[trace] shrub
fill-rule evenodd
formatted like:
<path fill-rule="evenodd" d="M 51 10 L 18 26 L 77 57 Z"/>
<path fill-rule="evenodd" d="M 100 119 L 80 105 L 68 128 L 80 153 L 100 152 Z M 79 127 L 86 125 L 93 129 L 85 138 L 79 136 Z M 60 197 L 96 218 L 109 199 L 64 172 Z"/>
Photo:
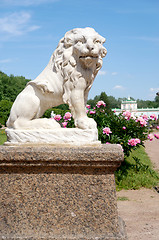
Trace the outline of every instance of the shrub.
<path fill-rule="evenodd" d="M 140 145 L 144 146 L 144 140 L 146 140 L 148 135 L 148 119 L 145 119 L 144 115 L 143 117 L 135 118 L 131 117 L 131 113 L 127 111 L 122 113 L 118 116 L 113 112 L 109 110 L 111 109 L 107 109 L 106 104 L 102 101 L 98 101 L 95 108 L 93 109 L 89 109 L 91 105 L 87 105 L 87 109 L 88 117 L 93 118 L 97 123 L 99 138 L 99 139 L 102 143 L 111 144 L 119 144 L 122 146 L 124 153 L 125 157 L 129 156 L 132 149 L 137 149 Z M 60 119 L 59 120 L 59 116 L 57 116 L 58 121 L 63 127 L 63 122 L 65 122 L 64 128 L 65 127 L 74 127 L 74 123 L 72 117 L 68 122 L 65 118 L 64 120 L 64 115 L 67 111 L 62 111 L 58 109 L 54 109 L 55 114 L 62 115 Z M 150 120 L 153 121 L 152 117 Z M 49 116 L 51 112 L 50 110 L 49 114 Z"/>
<path fill-rule="evenodd" d="M 144 143 L 144 140 L 147 139 L 148 132 L 148 128 L 146 124 L 146 122 L 140 122 L 137 117 L 137 119 L 132 118 L 130 112 L 124 112 L 117 116 L 114 112 L 111 111 L 107 112 L 107 108 L 104 105 L 98 106 L 98 102 L 95 109 L 93 109 L 93 114 L 91 110 L 88 111 L 88 116 L 94 118 L 94 119 L 97 123 L 99 138 L 100 139 L 102 143 L 106 143 L 108 144 L 112 143 L 115 144 L 119 144 L 122 146 L 124 153 L 125 157 L 129 155 L 132 150 L 138 148 L 141 144 L 143 147 Z"/>

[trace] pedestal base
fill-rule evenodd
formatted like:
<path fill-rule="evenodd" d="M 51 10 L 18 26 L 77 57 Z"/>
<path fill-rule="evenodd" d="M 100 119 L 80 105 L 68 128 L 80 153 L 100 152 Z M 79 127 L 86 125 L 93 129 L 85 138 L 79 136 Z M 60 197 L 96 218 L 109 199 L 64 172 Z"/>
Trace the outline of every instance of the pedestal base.
<path fill-rule="evenodd" d="M 29 143 L 36 144 L 65 144 L 72 144 L 76 145 L 91 144 L 95 143 L 96 144 L 100 143 L 98 140 L 98 130 L 96 129 L 90 129 L 84 130 L 76 128 L 68 128 L 48 129 L 27 130 L 21 129 L 13 129 L 7 128 L 5 131 L 7 135 L 7 140 L 6 145 L 9 145 L 18 144 L 16 145 Z"/>
<path fill-rule="evenodd" d="M 123 226 L 118 218 L 114 177 L 114 172 L 123 159 L 123 154 L 119 146 L 115 145 L 101 145 L 97 147 L 12 147 L 4 146 L 0 147 L 0 235 L 0 239 L 6 239 L 10 240 L 15 239 L 42 240 L 56 239 L 60 240 L 85 239 L 93 240 L 94 239 L 126 239 Z"/>

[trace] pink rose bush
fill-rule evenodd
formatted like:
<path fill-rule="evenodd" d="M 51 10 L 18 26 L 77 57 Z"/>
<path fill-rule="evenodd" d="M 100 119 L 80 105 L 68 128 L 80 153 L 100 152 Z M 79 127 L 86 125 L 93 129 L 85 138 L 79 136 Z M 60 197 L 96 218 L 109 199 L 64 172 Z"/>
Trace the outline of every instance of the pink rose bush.
<path fill-rule="evenodd" d="M 91 105 L 86 105 L 86 109 L 88 117 L 92 118 L 96 121 L 98 130 L 99 139 L 101 143 L 110 144 L 118 144 L 122 147 L 125 157 L 129 156 L 129 155 L 133 148 L 134 150 L 140 146 L 144 146 L 144 141 L 148 138 L 151 142 L 154 138 L 159 139 L 159 134 L 157 133 L 153 134 L 149 133 L 149 129 L 155 121 L 156 117 L 153 113 L 150 118 L 145 114 L 141 116 L 137 117 L 133 116 L 130 111 L 125 111 L 121 114 L 117 115 L 113 112 L 107 109 L 105 102 L 101 100 L 97 102 L 96 106 L 91 109 Z M 57 111 L 55 111 L 57 115 L 53 118 L 60 123 L 63 128 L 75 127 L 73 118 L 69 111 L 64 112 L 60 111 L 61 114 L 57 114 Z M 159 129 L 158 125 L 155 129 Z"/>
<path fill-rule="evenodd" d="M 88 112 L 88 117 L 90 117 L 94 119 L 97 123 L 98 131 L 99 135 L 99 139 L 102 143 L 109 144 L 109 143 L 116 144 L 120 144 L 122 147 L 125 157 L 129 155 L 132 149 L 137 149 L 140 145 L 144 145 L 144 142 L 147 138 L 148 133 L 147 116 L 140 117 L 136 118 L 137 117 L 132 116 L 131 112 L 127 111 L 124 112 L 118 115 L 117 115 L 113 112 L 108 111 L 105 105 L 102 101 L 98 101 L 96 105 L 96 108 Z"/>

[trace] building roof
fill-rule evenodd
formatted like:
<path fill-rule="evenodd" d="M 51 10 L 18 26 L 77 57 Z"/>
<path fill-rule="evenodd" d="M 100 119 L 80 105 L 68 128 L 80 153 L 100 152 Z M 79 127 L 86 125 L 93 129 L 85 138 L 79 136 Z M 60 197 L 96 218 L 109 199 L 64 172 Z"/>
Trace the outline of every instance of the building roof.
<path fill-rule="evenodd" d="M 128 104 L 132 103 L 135 104 L 133 103 L 137 103 L 136 100 L 129 99 L 131 98 L 129 96 L 126 100 L 122 100 L 122 104 L 126 104 L 130 103 Z"/>

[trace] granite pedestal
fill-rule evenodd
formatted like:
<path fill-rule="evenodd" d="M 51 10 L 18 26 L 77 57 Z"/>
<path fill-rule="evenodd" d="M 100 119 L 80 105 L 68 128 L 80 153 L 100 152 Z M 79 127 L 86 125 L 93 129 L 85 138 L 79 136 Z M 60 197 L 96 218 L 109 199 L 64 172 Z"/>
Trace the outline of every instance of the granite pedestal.
<path fill-rule="evenodd" d="M 96 239 L 126 239 L 123 222 L 118 217 L 114 176 L 114 172 L 120 165 L 123 160 L 123 154 L 120 146 L 114 145 L 106 145 L 102 144 L 98 146 L 58 146 L 52 145 L 44 146 L 0 146 L 0 239 L 5 239 L 10 240 L 15 239 L 39 240 L 60 239 L 80 239 L 82 240 L 87 239 L 91 240 Z"/>

